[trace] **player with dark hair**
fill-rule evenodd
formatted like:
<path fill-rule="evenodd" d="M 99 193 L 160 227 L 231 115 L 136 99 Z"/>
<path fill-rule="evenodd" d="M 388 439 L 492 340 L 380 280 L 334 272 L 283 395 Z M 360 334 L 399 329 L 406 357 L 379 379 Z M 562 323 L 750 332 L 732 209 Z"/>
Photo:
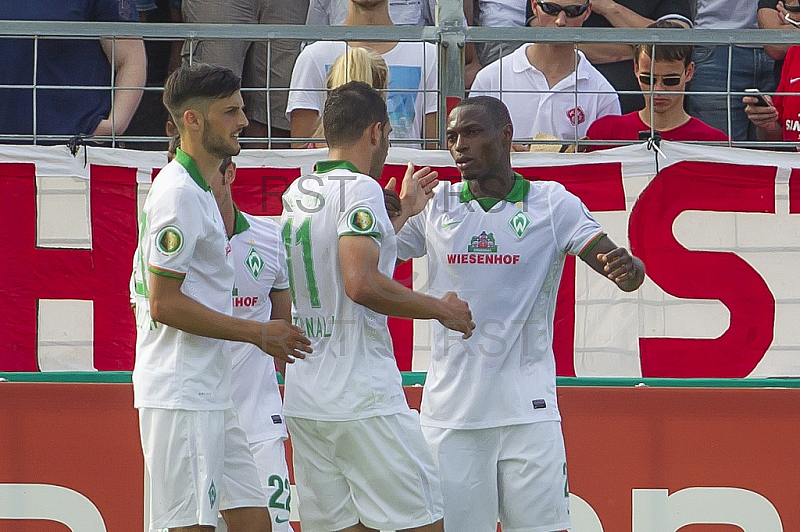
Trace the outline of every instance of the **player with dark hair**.
<path fill-rule="evenodd" d="M 556 395 L 556 373 L 552 342 L 556 297 L 566 254 L 576 255 L 624 291 L 635 291 L 645 278 L 643 263 L 612 242 L 579 199 L 555 182 L 527 180 L 512 170 L 510 156 L 513 127 L 499 100 L 485 97 L 464 99 L 450 112 L 446 132 L 448 147 L 463 179 L 460 183 L 441 182 L 421 213 L 409 219 L 396 235 L 400 259 L 428 256 L 429 293 L 434 296 L 454 290 L 471 303 L 477 328 L 474 336 L 466 340 L 455 338 L 443 327 L 432 324 L 432 360 L 425 384 L 421 408 L 422 430 L 440 467 L 447 532 L 495 532 L 499 518 L 504 530 L 555 531 L 570 528 L 565 452 Z"/>
<path fill-rule="evenodd" d="M 164 101 L 182 139 L 174 159 L 159 174 L 149 192 L 141 218 L 140 239 L 134 259 L 134 285 L 137 328 L 136 360 L 133 374 L 134 406 L 139 409 L 140 427 L 145 463 L 151 480 L 149 529 L 167 528 L 174 531 L 206 531 L 215 529 L 219 511 L 234 531 L 271 532 L 267 502 L 247 440 L 232 409 L 229 340 L 247 342 L 280 359 L 292 362 L 310 350 L 301 330 L 281 320 L 262 322 L 231 317 L 234 274 L 224 223 L 210 186 L 224 158 L 239 153 L 238 135 L 246 124 L 238 78 L 228 69 L 201 65 L 176 69 L 165 84 Z"/>
<path fill-rule="evenodd" d="M 468 337 L 474 327 L 468 305 L 451 292 L 435 298 L 415 292 L 392 280 L 396 256 L 395 230 L 384 205 L 384 193 L 376 180 L 381 174 L 388 147 L 391 127 L 382 95 L 363 82 L 350 82 L 330 92 L 324 108 L 323 121 L 329 151 L 328 160 L 317 163 L 313 174 L 296 179 L 283 196 L 282 233 L 288 259 L 294 323 L 303 327 L 311 339 L 315 354 L 287 368 L 284 409 L 293 442 L 294 469 L 303 531 L 415 530 L 429 532 L 442 531 L 442 498 L 434 460 L 421 433 L 417 413 L 408 407 L 394 356 L 386 315 L 436 320 Z M 438 176 L 427 167 L 415 172 L 409 163 L 400 192 L 401 212 L 395 219 L 397 224 L 423 209 Z"/>

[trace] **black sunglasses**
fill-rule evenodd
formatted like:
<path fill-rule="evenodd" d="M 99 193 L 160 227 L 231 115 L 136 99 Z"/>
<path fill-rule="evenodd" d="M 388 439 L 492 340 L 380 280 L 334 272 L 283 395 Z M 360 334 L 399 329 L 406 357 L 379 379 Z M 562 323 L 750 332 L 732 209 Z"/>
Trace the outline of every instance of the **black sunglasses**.
<path fill-rule="evenodd" d="M 673 75 L 671 76 L 664 76 L 660 77 L 661 80 L 664 86 L 676 86 L 681 83 L 682 77 L 678 75 Z M 640 74 L 638 77 L 640 84 L 651 86 L 651 81 L 654 82 L 653 83 L 659 79 L 659 76 L 653 76 L 652 79 L 650 74 Z"/>
<path fill-rule="evenodd" d="M 800 5 L 795 6 L 791 6 L 787 5 L 784 1 L 784 7 L 786 11 L 794 13 L 800 13 Z"/>
<path fill-rule="evenodd" d="M 552 16 L 557 16 L 562 11 L 564 11 L 567 17 L 572 18 L 583 15 L 588 9 L 590 5 L 590 2 L 580 5 L 569 5 L 565 6 L 552 2 L 545 2 L 538 0 L 536 0 L 536 4 L 540 7 L 545 14 Z"/>

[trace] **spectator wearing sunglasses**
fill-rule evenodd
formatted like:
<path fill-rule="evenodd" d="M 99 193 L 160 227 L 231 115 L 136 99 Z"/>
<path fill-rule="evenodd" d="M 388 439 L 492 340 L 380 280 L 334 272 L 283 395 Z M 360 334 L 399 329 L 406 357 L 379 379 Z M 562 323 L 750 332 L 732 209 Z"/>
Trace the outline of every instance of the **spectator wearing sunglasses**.
<path fill-rule="evenodd" d="M 490 96 L 501 99 L 509 109 L 516 139 L 532 139 L 541 133 L 564 140 L 571 140 L 585 136 L 588 127 L 595 119 L 607 115 L 618 115 L 620 111 L 619 101 L 613 87 L 589 62 L 581 52 L 576 52 L 572 44 L 552 43 L 529 43 L 522 46 L 510 55 L 486 66 L 476 76 L 470 96 Z M 535 19 L 538 27 L 580 27 L 591 11 L 591 3 L 585 0 L 562 0 L 558 3 L 539 0 L 534 0 Z"/>
<path fill-rule="evenodd" d="M 602 117 L 589 127 L 587 138 L 591 140 L 622 140 L 637 141 L 641 131 L 657 131 L 663 140 L 680 141 L 728 141 L 727 136 L 722 132 L 687 114 L 684 108 L 684 93 L 687 82 L 691 80 L 694 73 L 694 64 L 691 59 L 694 47 L 690 45 L 658 45 L 654 48 L 652 44 L 640 44 L 635 47 L 634 70 L 640 89 L 644 93 L 644 109 L 619 116 Z M 651 28 L 683 28 L 673 21 L 662 21 L 650 25 Z M 589 151 L 612 147 L 612 146 L 589 146 Z"/>
<path fill-rule="evenodd" d="M 696 0 L 592 0 L 592 13 L 583 25 L 587 27 L 644 28 L 662 18 L 671 16 L 683 21 L 680 25 L 691 28 L 692 6 Z M 580 48 L 589 60 L 618 91 L 638 91 L 639 87 L 630 67 L 633 56 L 633 46 L 628 44 L 581 44 Z M 623 114 L 642 109 L 642 99 L 636 94 L 620 94 L 620 102 Z"/>

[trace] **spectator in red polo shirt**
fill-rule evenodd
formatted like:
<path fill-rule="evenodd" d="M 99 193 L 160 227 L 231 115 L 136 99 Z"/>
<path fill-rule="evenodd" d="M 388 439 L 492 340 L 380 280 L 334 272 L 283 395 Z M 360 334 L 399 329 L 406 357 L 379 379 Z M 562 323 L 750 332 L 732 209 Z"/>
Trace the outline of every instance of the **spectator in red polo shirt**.
<path fill-rule="evenodd" d="M 727 141 L 728 137 L 722 132 L 687 114 L 684 108 L 684 93 L 687 82 L 693 77 L 694 65 L 691 59 L 693 51 L 692 45 L 656 45 L 653 59 L 653 44 L 639 44 L 635 48 L 634 71 L 641 89 L 644 93 L 645 105 L 644 109 L 620 116 L 605 116 L 595 121 L 588 129 L 587 138 L 591 140 L 638 140 L 640 131 L 656 130 L 664 140 L 679 141 Z M 649 28 L 669 28 L 684 29 L 673 21 L 661 21 L 650 25 Z M 612 146 L 590 146 L 589 151 L 608 148 Z"/>
<path fill-rule="evenodd" d="M 772 98 L 763 94 L 764 100 L 768 105 L 758 105 L 758 98 L 751 96 L 745 96 L 742 102 L 746 104 L 745 112 L 750 120 L 757 126 L 757 139 L 768 141 L 787 141 L 796 142 L 800 141 L 800 97 L 777 94 Z M 780 83 L 777 89 L 777 93 L 791 93 L 800 92 L 800 46 L 791 46 L 787 52 L 782 71 Z"/>

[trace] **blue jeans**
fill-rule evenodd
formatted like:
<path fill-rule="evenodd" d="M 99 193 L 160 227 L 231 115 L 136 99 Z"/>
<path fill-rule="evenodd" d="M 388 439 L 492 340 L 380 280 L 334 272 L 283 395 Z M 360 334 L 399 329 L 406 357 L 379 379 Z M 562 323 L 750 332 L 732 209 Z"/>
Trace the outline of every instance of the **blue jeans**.
<path fill-rule="evenodd" d="M 734 140 L 755 140 L 755 126 L 749 122 L 744 112 L 743 94 L 730 94 L 730 132 L 728 126 L 728 109 L 725 95 L 713 95 L 691 94 L 689 98 L 691 114 L 706 123 L 724 132 Z M 775 91 L 774 61 L 766 55 L 762 48 L 755 48 L 732 46 L 730 89 L 731 93 L 742 92 L 748 88 L 756 88 L 764 92 Z M 693 92 L 726 92 L 728 88 L 728 45 L 721 45 L 713 47 L 696 46 L 694 52 L 695 74 L 687 89 Z"/>

